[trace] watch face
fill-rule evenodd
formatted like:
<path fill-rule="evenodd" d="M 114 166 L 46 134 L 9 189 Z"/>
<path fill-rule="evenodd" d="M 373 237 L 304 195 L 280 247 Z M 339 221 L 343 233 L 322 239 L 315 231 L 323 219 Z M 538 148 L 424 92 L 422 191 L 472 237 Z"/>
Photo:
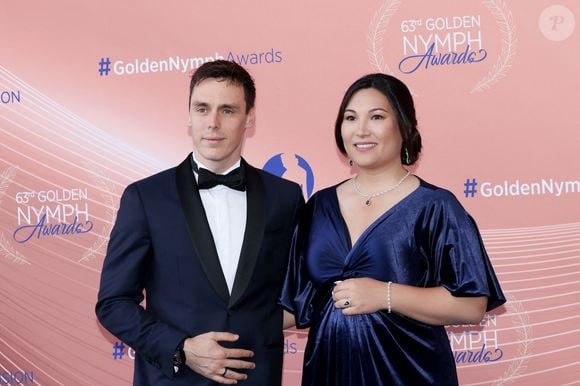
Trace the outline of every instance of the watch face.
<path fill-rule="evenodd" d="M 185 353 L 183 349 L 184 343 L 184 341 L 182 341 L 176 350 L 174 354 L 173 359 L 174 373 L 177 373 L 185 362 L 186 362 L 186 357 Z"/>
<path fill-rule="evenodd" d="M 185 355 L 183 350 L 179 348 L 175 351 L 173 358 L 173 363 L 175 371 L 177 372 L 181 366 L 185 361 Z"/>
<path fill-rule="evenodd" d="M 183 351 L 179 349 L 174 353 L 173 360 L 174 374 L 177 374 L 181 367 L 184 361 L 182 355 Z"/>

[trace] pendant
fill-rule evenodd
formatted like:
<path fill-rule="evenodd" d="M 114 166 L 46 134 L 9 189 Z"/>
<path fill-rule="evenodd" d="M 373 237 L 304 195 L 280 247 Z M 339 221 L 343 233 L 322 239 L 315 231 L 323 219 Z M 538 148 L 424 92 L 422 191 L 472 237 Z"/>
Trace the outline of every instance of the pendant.
<path fill-rule="evenodd" d="M 368 199 L 367 199 L 365 203 L 367 205 L 365 206 L 370 206 L 372 202 L 371 203 L 371 198 L 370 198 Z"/>

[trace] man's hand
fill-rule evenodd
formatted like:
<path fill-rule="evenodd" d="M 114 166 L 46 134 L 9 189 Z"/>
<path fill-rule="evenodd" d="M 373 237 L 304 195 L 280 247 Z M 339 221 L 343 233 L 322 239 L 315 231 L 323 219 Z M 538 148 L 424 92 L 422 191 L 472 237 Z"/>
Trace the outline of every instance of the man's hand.
<path fill-rule="evenodd" d="M 242 373 L 236 372 L 237 369 L 255 369 L 255 363 L 240 358 L 252 358 L 254 353 L 248 350 L 222 347 L 218 342 L 223 341 L 234 342 L 238 340 L 238 335 L 226 332 L 209 332 L 184 340 L 184 350 L 186 358 L 186 365 L 199 374 L 216 382 L 224 384 L 236 384 L 239 380 L 243 380 L 247 379 L 247 375 Z"/>

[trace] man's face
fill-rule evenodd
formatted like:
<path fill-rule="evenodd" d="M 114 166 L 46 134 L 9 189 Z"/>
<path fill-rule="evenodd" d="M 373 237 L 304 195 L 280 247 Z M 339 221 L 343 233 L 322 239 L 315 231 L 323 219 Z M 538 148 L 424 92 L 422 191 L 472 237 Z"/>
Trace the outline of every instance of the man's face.
<path fill-rule="evenodd" d="M 190 124 L 196 158 L 205 165 L 217 173 L 223 172 L 235 163 L 241 156 L 242 145 L 246 129 L 252 126 L 254 119 L 254 108 L 246 114 L 246 107 L 244 90 L 242 86 L 223 80 L 209 78 L 202 81 L 194 87 L 191 97 L 190 114 Z"/>

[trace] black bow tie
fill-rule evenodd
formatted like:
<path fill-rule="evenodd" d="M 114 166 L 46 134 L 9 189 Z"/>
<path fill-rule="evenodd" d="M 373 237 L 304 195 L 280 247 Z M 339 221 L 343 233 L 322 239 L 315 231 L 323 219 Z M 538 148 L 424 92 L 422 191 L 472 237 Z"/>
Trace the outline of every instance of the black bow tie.
<path fill-rule="evenodd" d="M 235 190 L 241 191 L 245 191 L 246 187 L 245 175 L 245 171 L 242 166 L 235 169 L 225 175 L 216 174 L 211 171 L 204 168 L 199 168 L 192 158 L 192 166 L 194 171 L 198 173 L 198 178 L 197 185 L 199 189 L 209 189 L 219 185 L 223 185 Z"/>

